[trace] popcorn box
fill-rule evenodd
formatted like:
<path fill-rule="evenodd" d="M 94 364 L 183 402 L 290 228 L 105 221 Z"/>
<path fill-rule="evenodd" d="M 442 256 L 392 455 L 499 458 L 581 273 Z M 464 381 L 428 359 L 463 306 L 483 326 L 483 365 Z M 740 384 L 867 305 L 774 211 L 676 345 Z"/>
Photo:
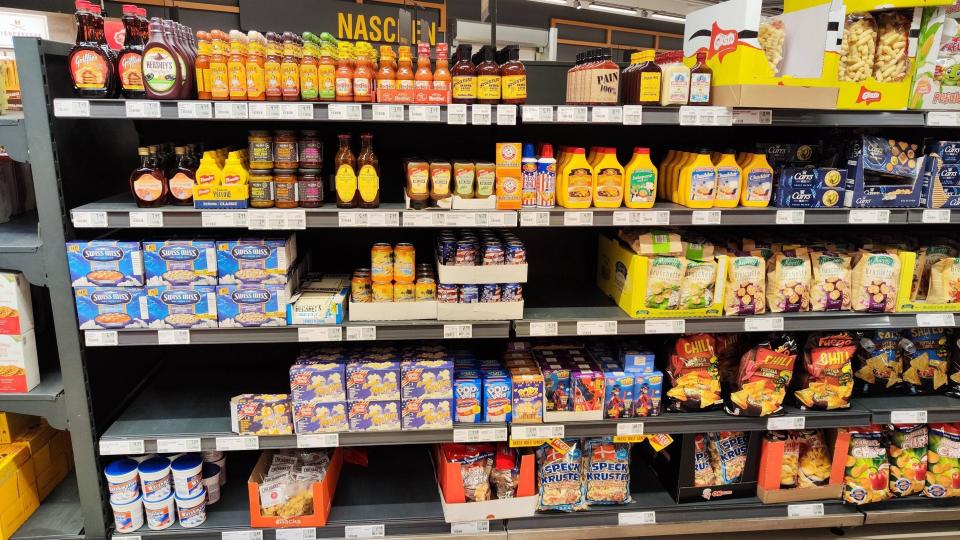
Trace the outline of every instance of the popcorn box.
<path fill-rule="evenodd" d="M 843 489 L 845 465 L 850 442 L 850 434 L 844 429 L 826 430 L 826 440 L 830 453 L 830 469 L 829 480 L 825 485 L 810 487 L 781 488 L 781 474 L 784 469 L 785 453 L 787 442 L 785 438 L 772 439 L 765 436 L 761 446 L 757 493 L 758 498 L 766 504 L 793 502 L 809 500 L 834 499 L 840 498 Z M 793 461 L 793 466 L 798 467 L 797 463 Z"/>
<path fill-rule="evenodd" d="M 230 399 L 232 432 L 242 435 L 293 435 L 293 423 L 291 411 L 291 403 L 287 394 L 241 394 Z"/>
<path fill-rule="evenodd" d="M 483 421 L 484 416 L 483 399 L 484 384 L 479 372 L 473 371 L 462 371 L 456 373 L 454 381 L 454 393 L 456 416 L 456 423 L 475 423 Z"/>
<path fill-rule="evenodd" d="M 286 307 L 289 296 L 288 288 L 284 285 L 274 285 L 270 284 L 252 285 L 217 285 L 217 308 L 219 327 L 243 327 L 286 326 Z"/>
<path fill-rule="evenodd" d="M 401 430 L 400 407 L 400 402 L 396 400 L 392 401 L 380 401 L 359 400 L 349 402 L 348 422 L 351 431 L 384 431 Z"/>
<path fill-rule="evenodd" d="M 500 423 L 507 423 L 511 422 L 513 409 L 512 390 L 512 384 L 510 376 L 502 377 L 494 377 L 484 376 L 483 381 L 483 422 Z"/>
<path fill-rule="evenodd" d="M 452 429 L 452 418 L 453 400 L 449 398 L 442 399 L 420 398 L 404 399 L 402 403 L 403 408 L 401 420 L 403 430 L 424 429 Z"/>
<path fill-rule="evenodd" d="M 317 362 L 307 361 L 292 365 L 289 371 L 291 391 L 291 397 L 294 402 L 329 403 L 337 403 L 346 401 L 345 380 L 345 367 L 343 363 L 337 362 Z"/>
<path fill-rule="evenodd" d="M 399 362 L 393 361 L 371 362 L 354 362 L 346 364 L 346 386 L 347 400 L 353 402 L 358 400 L 381 401 L 399 400 L 401 396 L 400 387 L 400 367 Z"/>
<path fill-rule="evenodd" d="M 163 286 L 216 285 L 218 280 L 216 243 L 212 240 L 168 240 L 164 241 L 143 241 L 143 255 L 147 286 Z"/>
<path fill-rule="evenodd" d="M 862 208 L 867 207 L 919 207 L 922 192 L 926 190 L 928 177 L 923 174 L 924 160 L 918 145 L 879 137 L 864 135 L 848 149 L 846 190 L 844 200 L 844 207 Z"/>
<path fill-rule="evenodd" d="M 133 242 L 102 240 L 72 241 L 66 243 L 67 261 L 72 287 L 142 287 L 144 283 L 144 268 L 143 253 L 139 242 Z"/>
<path fill-rule="evenodd" d="M 36 342 L 34 330 L 30 330 L 20 335 L 0 335 L 0 393 L 19 393 L 28 392 L 39 384 L 40 380 Z"/>
<path fill-rule="evenodd" d="M 0 272 L 0 335 L 18 335 L 33 329 L 34 325 L 29 282 L 20 272 Z"/>
<path fill-rule="evenodd" d="M 218 279 L 220 284 L 287 284 L 288 274 L 295 261 L 297 252 L 295 237 L 291 235 L 287 238 L 243 239 L 217 242 L 217 263 Z"/>
<path fill-rule="evenodd" d="M 938 110 L 953 110 L 960 109 L 960 64 L 956 63 L 956 44 L 960 29 L 958 22 L 960 15 L 960 2 L 953 2 L 944 6 L 923 8 L 917 43 L 917 51 L 912 78 L 911 94 L 908 103 L 909 109 Z"/>
<path fill-rule="evenodd" d="M 144 289 L 131 287 L 74 287 L 75 300 L 80 330 L 135 328 L 146 328 L 150 318 L 149 303 Z"/>
<path fill-rule="evenodd" d="M 544 419 L 544 381 L 541 372 L 526 371 L 522 368 L 513 368 L 510 379 L 512 400 L 511 417 L 511 423 L 542 423 Z"/>
<path fill-rule="evenodd" d="M 660 406 L 661 400 L 663 380 L 663 374 L 657 370 L 649 373 L 635 374 L 633 396 L 633 406 L 634 404 L 633 417 L 659 416 L 661 410 Z"/>
<path fill-rule="evenodd" d="M 604 417 L 609 419 L 626 418 L 634 417 L 634 378 L 633 374 L 621 371 L 609 371 L 604 374 L 606 379 L 604 401 Z"/>
<path fill-rule="evenodd" d="M 218 327 L 216 286 L 211 286 L 202 285 L 193 287 L 166 286 L 148 287 L 144 290 L 147 300 L 150 328 L 214 328 Z"/>
<path fill-rule="evenodd" d="M 926 208 L 960 208 L 960 142 L 938 141 L 929 141 L 925 143 L 927 154 L 925 158 L 925 172 L 926 178 L 919 205 Z M 960 92 L 956 95 L 960 98 Z"/>
<path fill-rule="evenodd" d="M 322 482 L 314 482 L 312 486 L 313 496 L 313 512 L 307 515 L 291 517 L 271 516 L 265 516 L 261 514 L 260 492 L 260 484 L 267 473 L 273 458 L 273 451 L 263 451 L 248 479 L 248 492 L 250 523 L 251 527 L 264 528 L 285 528 L 322 527 L 326 525 L 342 466 L 343 452 L 340 448 L 332 449 L 331 458 Z"/>
<path fill-rule="evenodd" d="M 293 411 L 294 430 L 296 434 L 326 433 L 337 432 L 345 432 L 349 430 L 347 419 L 347 403 L 343 401 L 335 402 L 294 401 L 292 405 Z"/>
<path fill-rule="evenodd" d="M 453 376 L 453 365 L 451 360 L 405 360 L 400 363 L 401 385 L 401 396 L 404 400 L 416 398 L 448 399 L 453 396 L 452 380 Z"/>

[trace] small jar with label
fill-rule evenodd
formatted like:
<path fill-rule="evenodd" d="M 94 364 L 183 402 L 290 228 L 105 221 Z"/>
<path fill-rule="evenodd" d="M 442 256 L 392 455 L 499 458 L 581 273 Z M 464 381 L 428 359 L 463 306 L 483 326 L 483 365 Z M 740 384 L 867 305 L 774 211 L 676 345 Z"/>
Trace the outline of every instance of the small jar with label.
<path fill-rule="evenodd" d="M 274 169 L 275 203 L 276 208 L 286 209 L 297 208 L 299 204 L 298 190 L 299 191 L 297 169 Z"/>
<path fill-rule="evenodd" d="M 274 179 L 272 171 L 252 171 L 249 178 L 250 198 L 250 208 L 270 208 L 275 206 L 274 193 Z"/>
<path fill-rule="evenodd" d="M 280 130 L 275 133 L 274 138 L 274 167 L 277 169 L 296 169 L 299 165 L 299 155 L 296 135 L 294 131 L 284 130 Z"/>
<path fill-rule="evenodd" d="M 272 169 L 274 166 L 273 137 L 269 131 L 249 131 L 248 143 L 249 169 Z"/>
<path fill-rule="evenodd" d="M 323 196 L 323 183 L 320 169 L 307 169 L 303 168 L 299 170 L 298 192 L 299 198 L 299 206 L 306 208 L 316 208 L 322 206 Z"/>
<path fill-rule="evenodd" d="M 305 130 L 301 132 L 299 142 L 299 167 L 306 169 L 322 169 L 322 143 L 319 138 L 317 130 Z"/>

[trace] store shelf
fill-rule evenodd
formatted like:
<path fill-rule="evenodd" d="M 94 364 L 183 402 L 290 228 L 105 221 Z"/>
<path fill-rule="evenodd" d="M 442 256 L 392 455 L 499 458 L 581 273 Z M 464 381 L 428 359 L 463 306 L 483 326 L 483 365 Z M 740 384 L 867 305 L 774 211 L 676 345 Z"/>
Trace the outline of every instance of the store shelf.
<path fill-rule="evenodd" d="M 66 429 L 66 409 L 64 395 L 64 386 L 60 372 L 46 372 L 41 374 L 41 381 L 39 385 L 29 392 L 23 393 L 0 393 L 0 411 L 34 415 L 46 418 L 51 425 L 59 429 Z"/>
<path fill-rule="evenodd" d="M 28 280 L 35 285 L 42 286 L 46 284 L 46 274 L 39 252 L 41 244 L 37 212 L 32 212 L 15 218 L 7 223 L 0 224 L 0 269 L 16 270 L 24 273 Z"/>
<path fill-rule="evenodd" d="M 6 114 L 0 115 L 0 145 L 3 149 L 13 160 L 21 162 L 27 162 L 29 158 L 24 116 L 23 111 L 11 111 Z"/>
<path fill-rule="evenodd" d="M 942 395 L 931 395 L 929 396 L 896 396 L 866 397 L 856 398 L 853 403 L 853 408 L 871 411 L 872 424 L 885 424 L 890 423 L 891 411 L 926 411 L 928 423 L 946 422 L 960 422 L 960 399 Z"/>
<path fill-rule="evenodd" d="M 934 499 L 918 496 L 899 498 L 873 504 L 862 506 L 861 510 L 865 515 L 865 525 L 908 523 L 940 521 L 955 521 L 960 520 L 960 500 L 955 498 L 943 499 Z"/>
<path fill-rule="evenodd" d="M 38 509 L 31 516 L 12 536 L 12 540 L 78 540 L 82 538 L 83 520 L 81 510 L 77 480 L 75 473 L 71 472 L 40 505 Z"/>

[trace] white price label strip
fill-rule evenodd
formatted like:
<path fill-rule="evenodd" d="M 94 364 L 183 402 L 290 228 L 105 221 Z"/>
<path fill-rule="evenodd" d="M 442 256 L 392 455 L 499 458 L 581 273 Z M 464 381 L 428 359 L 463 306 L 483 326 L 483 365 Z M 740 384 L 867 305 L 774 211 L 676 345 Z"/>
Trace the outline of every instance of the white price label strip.
<path fill-rule="evenodd" d="M 248 226 L 247 211 L 203 211 L 201 214 L 201 226 L 205 228 L 223 228 L 244 227 Z"/>
<path fill-rule="evenodd" d="M 624 125 L 642 125 L 642 106 L 638 105 L 625 105 L 621 108 L 623 109 L 622 117 Z"/>
<path fill-rule="evenodd" d="M 588 119 L 588 108 L 579 106 L 557 106 L 557 122 L 566 123 L 586 123 Z"/>
<path fill-rule="evenodd" d="M 190 330 L 186 329 L 169 329 L 167 330 L 158 330 L 157 335 L 159 345 L 189 345 L 191 341 L 191 337 Z"/>
<path fill-rule="evenodd" d="M 801 416 L 782 416 L 778 417 L 770 417 L 767 421 L 767 430 L 775 431 L 778 430 L 798 430 L 805 429 L 805 417 Z"/>
<path fill-rule="evenodd" d="M 248 119 L 248 112 L 247 103 L 214 102 L 214 114 L 216 118 L 229 119 Z"/>
<path fill-rule="evenodd" d="M 331 120 L 358 121 L 362 119 L 362 109 L 360 104 L 328 104 L 328 119 Z"/>
<path fill-rule="evenodd" d="M 87 100 L 63 99 L 54 99 L 54 115 L 57 117 L 90 117 L 90 102 Z"/>
<path fill-rule="evenodd" d="M 622 210 L 613 212 L 613 226 L 620 226 L 645 225 L 668 225 L 670 220 L 670 211 L 634 211 Z"/>
<path fill-rule="evenodd" d="M 889 223 L 890 217 L 890 210 L 886 209 L 851 209 L 848 215 L 848 223 L 853 224 L 884 224 Z"/>
<path fill-rule="evenodd" d="M 373 212 L 353 211 L 342 211 L 338 213 L 338 227 L 395 227 L 400 225 L 400 213 L 397 211 Z"/>
<path fill-rule="evenodd" d="M 280 103 L 265 103 L 248 103 L 248 114 L 250 119 L 280 119 Z"/>
<path fill-rule="evenodd" d="M 374 121 L 404 121 L 404 105 L 384 104 L 372 104 L 372 116 Z"/>
<path fill-rule="evenodd" d="M 517 115 L 517 105 L 497 105 L 497 125 L 516 125 Z M 551 115 L 552 117 L 552 110 Z"/>
<path fill-rule="evenodd" d="M 916 322 L 918 327 L 952 327 L 956 326 L 955 315 L 954 313 L 922 313 L 916 315 Z"/>
<path fill-rule="evenodd" d="M 951 219 L 951 209 L 926 209 L 922 211 L 922 223 L 937 224 L 950 223 Z"/>
<path fill-rule="evenodd" d="M 85 345 L 89 347 L 102 346 L 118 346 L 118 335 L 117 331 L 109 330 L 88 330 L 84 332 L 85 341 Z"/>
<path fill-rule="evenodd" d="M 507 441 L 508 436 L 506 427 L 500 428 L 455 428 L 453 431 L 453 442 L 458 443 L 485 442 L 492 442 Z"/>
<path fill-rule="evenodd" d="M 143 440 L 101 440 L 99 443 L 99 450 L 101 455 L 139 455 L 145 453 L 145 445 Z"/>
<path fill-rule="evenodd" d="M 259 436 L 228 436 L 226 437 L 216 437 L 215 442 L 215 450 L 222 451 L 259 450 Z"/>
<path fill-rule="evenodd" d="M 474 125 L 491 125 L 492 121 L 492 110 L 491 105 L 486 104 L 476 104 L 471 106 L 471 123 Z"/>
<path fill-rule="evenodd" d="M 200 438 L 178 438 L 174 439 L 159 439 L 156 441 L 157 449 L 157 453 L 166 454 L 193 452 L 199 452 L 202 447 Z"/>
<path fill-rule="evenodd" d="M 568 211 L 563 213 L 563 226 L 593 226 L 593 211 Z"/>
<path fill-rule="evenodd" d="M 717 210 L 711 210 L 707 211 L 692 211 L 691 220 L 692 225 L 717 225 L 721 224 L 722 216 L 721 211 Z"/>
<path fill-rule="evenodd" d="M 308 103 L 280 103 L 280 119 L 289 120 L 311 120 L 314 118 L 313 111 L 313 105 Z"/>
<path fill-rule="evenodd" d="M 467 339 L 472 338 L 472 324 L 445 324 L 443 328 L 443 339 Z"/>
<path fill-rule="evenodd" d="M 116 534 L 112 537 L 121 540 L 142 540 L 142 536 L 140 535 L 116 535 Z"/>
<path fill-rule="evenodd" d="M 447 106 L 447 123 L 450 125 L 463 125 L 467 124 L 467 105 L 463 104 L 451 104 Z"/>
<path fill-rule="evenodd" d="M 451 524 L 451 534 L 458 535 L 468 534 L 489 533 L 489 521 L 485 520 L 479 520 L 481 521 L 457 522 Z"/>
<path fill-rule="evenodd" d="M 768 109 L 738 109 L 733 111 L 733 125 L 768 125 L 772 124 L 772 110 Z"/>
<path fill-rule="evenodd" d="M 161 106 L 159 101 L 135 100 L 125 100 L 125 109 L 126 117 L 131 118 L 159 118 L 161 114 Z"/>
<path fill-rule="evenodd" d="M 269 210 L 247 210 L 247 225 L 250 230 L 302 230 L 306 228 L 306 212 L 302 209 L 280 210 L 273 209 Z"/>
<path fill-rule="evenodd" d="M 153 228 L 162 228 L 164 225 L 164 216 L 163 212 L 155 211 L 137 211 L 129 213 L 129 219 L 130 227 Z"/>
<path fill-rule="evenodd" d="M 644 321 L 644 334 L 679 334 L 685 332 L 685 319 L 653 319 Z"/>
<path fill-rule="evenodd" d="M 889 423 L 894 424 L 926 424 L 928 421 L 928 411 L 924 410 L 892 410 L 890 413 L 890 419 Z"/>
<path fill-rule="evenodd" d="M 73 211 L 71 214 L 71 218 L 74 228 L 106 228 L 108 225 L 107 213 L 98 211 L 93 212 L 81 211 Z"/>
<path fill-rule="evenodd" d="M 297 327 L 298 342 L 320 342 L 343 341 L 343 328 L 338 326 L 330 326 L 328 327 Z"/>
<path fill-rule="evenodd" d="M 591 119 L 593 123 L 615 123 L 619 124 L 622 123 L 623 117 L 621 107 L 592 107 L 592 117 Z"/>
<path fill-rule="evenodd" d="M 511 427 L 511 438 L 515 440 L 555 439 L 564 437 L 565 430 L 565 426 L 561 424 L 552 424 L 548 425 L 535 425 L 523 426 L 515 425 Z"/>
<path fill-rule="evenodd" d="M 542 322 L 533 322 L 529 323 L 529 334 L 531 337 L 538 336 L 558 336 L 558 322 L 554 321 L 544 321 Z"/>
<path fill-rule="evenodd" d="M 805 504 L 789 504 L 787 508 L 787 514 L 788 518 L 817 517 L 824 516 L 824 507 L 823 503 L 807 503 Z"/>
<path fill-rule="evenodd" d="M 553 122 L 553 106 L 534 106 L 526 105 L 521 107 L 522 111 L 522 119 L 524 123 L 549 122 Z M 499 109 L 498 111 L 498 119 L 499 117 Z"/>
<path fill-rule="evenodd" d="M 324 434 L 311 434 L 297 435 L 297 448 L 320 448 L 339 447 L 339 433 L 326 433 Z"/>
<path fill-rule="evenodd" d="M 544 211 L 522 211 L 520 214 L 520 226 L 524 226 L 545 227 L 550 225 L 550 212 Z"/>
<path fill-rule="evenodd" d="M 618 526 L 637 525 L 649 525 L 656 524 L 656 516 L 655 511 L 644 511 L 640 512 L 622 512 L 618 514 Z"/>
<path fill-rule="evenodd" d="M 275 536 L 276 540 L 316 540 L 317 536 L 316 533 L 316 529 L 311 527 L 312 528 L 294 528 L 276 529 Z"/>
<path fill-rule="evenodd" d="M 405 211 L 403 214 L 403 227 L 441 227 L 446 225 L 446 212 L 440 211 Z"/>
<path fill-rule="evenodd" d="M 804 224 L 805 220 L 805 210 L 776 210 L 776 224 L 781 225 L 791 225 Z"/>
<path fill-rule="evenodd" d="M 627 436 L 644 435 L 644 422 L 617 422 L 616 435 L 619 436 Z"/>
<path fill-rule="evenodd" d="M 385 536 L 385 524 L 375 524 L 371 525 L 361 525 L 345 526 L 345 539 L 381 538 Z"/>
<path fill-rule="evenodd" d="M 208 119 L 213 117 L 213 106 L 211 102 L 193 101 L 180 101 L 177 106 L 178 110 L 178 117 L 182 119 Z"/>
<path fill-rule="evenodd" d="M 926 113 L 926 125 L 933 127 L 955 127 L 960 126 L 960 112 L 950 111 L 931 111 Z"/>
<path fill-rule="evenodd" d="M 411 105 L 409 108 L 409 120 L 412 122 L 440 122 L 440 107 L 435 105 Z"/>
<path fill-rule="evenodd" d="M 744 330 L 748 332 L 775 331 L 782 331 L 784 328 L 784 317 L 779 317 L 764 316 L 762 317 L 748 317 L 744 319 Z"/>
<path fill-rule="evenodd" d="M 614 320 L 615 321 L 577 321 L 577 335 L 585 336 L 598 335 L 616 335 L 618 332 L 618 322 Z"/>
<path fill-rule="evenodd" d="M 376 340 L 376 326 L 348 326 L 346 329 L 346 341 L 372 341 Z"/>
<path fill-rule="evenodd" d="M 221 540 L 263 540 L 263 530 L 249 530 L 247 531 L 223 531 L 221 534 Z"/>

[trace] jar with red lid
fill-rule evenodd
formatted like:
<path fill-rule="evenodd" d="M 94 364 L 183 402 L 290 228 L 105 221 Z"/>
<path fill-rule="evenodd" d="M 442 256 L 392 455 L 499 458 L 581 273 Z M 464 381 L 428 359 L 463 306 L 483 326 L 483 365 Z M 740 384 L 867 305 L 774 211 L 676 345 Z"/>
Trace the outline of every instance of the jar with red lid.
<path fill-rule="evenodd" d="M 322 158 L 323 150 L 322 144 L 316 130 L 304 130 L 300 132 L 299 145 L 299 167 L 306 169 L 322 169 Z"/>
<path fill-rule="evenodd" d="M 299 204 L 299 199 L 298 194 L 299 190 L 297 169 L 274 169 L 275 207 L 283 209 L 297 208 Z"/>
<path fill-rule="evenodd" d="M 322 206 L 324 191 L 323 183 L 320 169 L 311 169 L 303 168 L 299 170 L 298 192 L 299 196 L 299 206 L 307 208 L 316 208 Z"/>

